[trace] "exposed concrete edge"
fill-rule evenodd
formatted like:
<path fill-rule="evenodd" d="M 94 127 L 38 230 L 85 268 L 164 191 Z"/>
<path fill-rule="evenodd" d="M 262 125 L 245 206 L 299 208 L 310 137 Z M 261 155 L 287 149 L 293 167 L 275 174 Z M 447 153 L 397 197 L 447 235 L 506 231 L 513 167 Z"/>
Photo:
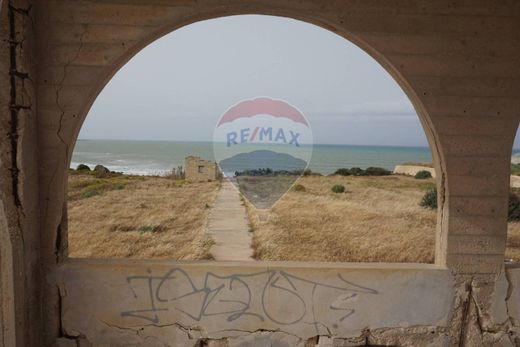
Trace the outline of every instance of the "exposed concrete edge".
<path fill-rule="evenodd" d="M 240 267 L 255 268 L 279 268 L 314 269 L 325 268 L 329 269 L 362 270 L 412 270 L 449 271 L 447 267 L 440 266 L 435 264 L 411 263 L 369 263 L 353 262 L 349 263 L 331 262 L 308 262 L 286 261 L 209 261 L 175 260 L 153 259 L 106 259 L 68 258 L 56 267 L 100 267 L 146 265 L 153 266 L 170 266 L 197 267 L 204 266 L 210 268 Z"/>
<path fill-rule="evenodd" d="M 57 266 L 47 277 L 48 284 L 59 288 L 62 339 L 86 339 L 93 343 L 107 343 L 123 338 L 139 343 L 140 339 L 165 337 L 177 339 L 187 334 L 188 339 L 207 340 L 229 339 L 254 333 L 263 334 L 280 333 L 303 342 L 316 336 L 379 341 L 389 334 L 395 337 L 412 335 L 416 338 L 446 338 L 451 324 L 452 304 L 456 294 L 456 279 L 448 269 L 429 265 L 424 266 L 393 264 L 342 264 L 320 263 L 321 267 L 304 265 L 293 268 L 282 262 L 188 262 L 142 261 L 123 262 L 98 260 L 74 260 Z M 417 312 L 426 312 L 424 317 L 405 308 L 404 302 L 411 303 Z M 159 292 L 174 295 L 167 300 L 157 297 Z M 435 305 L 421 299 L 428 292 Z M 296 312 L 302 315 L 297 319 L 289 314 L 286 318 L 284 312 Z M 246 305 L 240 308 L 225 306 L 239 302 Z M 338 324 L 344 319 L 353 315 L 349 324 Z M 314 311 L 318 304 L 317 300 L 324 300 L 319 311 Z M 385 304 L 390 306 L 379 312 Z M 76 305 L 81 301 L 88 305 Z M 153 306 L 149 311 L 150 299 Z"/>
<path fill-rule="evenodd" d="M 13 259 L 12 254 L 12 244 L 9 236 L 7 223 L 4 212 L 3 204 L 0 199 L 0 310 L 0 343 L 1 347 L 16 346 L 16 322 L 14 302 L 14 277 L 12 263 Z"/>

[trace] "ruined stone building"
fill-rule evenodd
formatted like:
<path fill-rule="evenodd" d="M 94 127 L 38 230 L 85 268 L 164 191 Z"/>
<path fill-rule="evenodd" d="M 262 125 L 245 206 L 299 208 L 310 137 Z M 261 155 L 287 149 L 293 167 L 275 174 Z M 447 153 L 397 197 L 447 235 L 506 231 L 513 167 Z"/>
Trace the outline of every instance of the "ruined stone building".
<path fill-rule="evenodd" d="M 0 130 L 0 347 L 61 346 L 351 346 L 520 346 L 520 266 L 504 263 L 511 150 L 520 117 L 520 1 L 513 0 L 151 0 L 0 0 Z M 433 154 L 439 196 L 435 264 L 392 264 L 249 262 L 180 262 L 172 261 L 69 259 L 67 252 L 67 174 L 73 148 L 83 122 L 94 100 L 113 75 L 138 52 L 161 36 L 196 21 L 240 14 L 280 15 L 318 25 L 353 42 L 379 62 L 407 93 L 421 120 Z"/>
<path fill-rule="evenodd" d="M 205 160 L 195 156 L 189 156 L 185 158 L 185 176 L 186 180 L 196 182 L 212 181 L 218 179 L 218 168 L 216 162 L 212 161 Z"/>

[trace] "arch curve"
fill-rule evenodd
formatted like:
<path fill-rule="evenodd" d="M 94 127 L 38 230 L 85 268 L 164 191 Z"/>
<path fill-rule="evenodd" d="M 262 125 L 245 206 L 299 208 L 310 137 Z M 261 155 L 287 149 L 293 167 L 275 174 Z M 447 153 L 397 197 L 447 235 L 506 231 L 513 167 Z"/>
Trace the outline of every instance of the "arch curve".
<path fill-rule="evenodd" d="M 334 33 L 351 42 L 370 56 L 390 74 L 407 96 L 418 114 L 431 149 L 438 179 L 439 195 L 443 198 L 445 189 L 445 171 L 442 148 L 437 136 L 434 124 L 422 101 L 422 97 L 407 78 L 405 71 L 399 61 L 384 52 L 367 32 L 351 26 L 350 22 L 341 13 L 348 13 L 347 4 L 320 5 L 311 1 L 280 4 L 274 4 L 267 0 L 252 4 L 248 2 L 226 2 L 222 0 L 210 5 L 195 5 L 191 7 L 174 6 L 153 18 L 153 26 L 148 22 L 152 19 L 145 16 L 135 19 L 133 25 L 138 28 L 127 35 L 123 46 L 119 40 L 109 40 L 110 44 L 99 44 L 100 55 L 104 57 L 104 62 L 94 64 L 88 77 L 74 76 L 64 84 L 69 70 L 89 59 L 93 54 L 85 46 L 83 38 L 88 36 L 91 24 L 81 24 L 81 34 L 68 42 L 70 49 L 75 48 L 71 59 L 62 62 L 63 75 L 55 86 L 50 85 L 52 94 L 58 102 L 46 111 L 50 116 L 44 116 L 43 128 L 56 129 L 56 135 L 52 143 L 47 139 L 44 145 L 43 156 L 51 158 L 54 166 L 45 168 L 53 174 L 44 173 L 44 186 L 50 188 L 40 196 L 43 207 L 47 212 L 44 223 L 44 230 L 56 232 L 63 222 L 66 191 L 67 170 L 71 160 L 73 146 L 88 112 L 101 91 L 117 72 L 133 57 L 152 42 L 182 27 L 205 20 L 238 15 L 265 15 L 289 18 L 315 25 Z M 66 245 L 66 233 L 56 233 L 45 248 L 48 261 L 55 262 L 54 254 L 63 252 L 55 249 L 57 245 Z M 445 258 L 438 256 L 446 250 L 443 241 L 445 236 L 441 206 L 439 210 L 440 236 L 437 242 L 437 262 L 443 263 Z M 50 51 L 43 58 L 43 65 L 52 65 L 55 60 L 60 61 L 59 52 Z M 65 100 L 66 95 L 74 95 L 73 101 L 68 105 L 60 105 L 60 99 Z M 63 148 L 63 158 L 56 158 L 57 148 Z M 39 85 L 46 84 L 40 76 Z M 79 85 L 80 92 L 75 91 Z M 62 237 L 61 241 L 55 239 Z"/>
<path fill-rule="evenodd" d="M 390 74 L 407 96 L 418 114 L 433 154 L 435 164 L 439 161 L 441 157 L 438 143 L 435 139 L 435 130 L 427 112 L 416 92 L 400 71 L 381 53 L 365 39 L 347 30 L 344 26 L 344 21 L 340 19 L 336 22 L 306 13 L 294 13 L 292 9 L 280 9 L 272 8 L 253 11 L 246 5 L 239 5 L 233 8 L 220 9 L 206 13 L 197 13 L 178 21 L 168 23 L 145 36 L 123 52 L 106 68 L 97 81 L 79 111 L 79 121 L 75 129 L 70 144 L 75 143 L 82 125 L 91 107 L 101 92 L 118 71 L 124 66 L 136 55 L 153 42 L 181 28 L 201 21 L 241 15 L 260 15 L 282 17 L 296 20 L 320 27 L 347 40 L 366 53 L 379 64 Z M 69 162 L 72 153 L 69 153 Z"/>

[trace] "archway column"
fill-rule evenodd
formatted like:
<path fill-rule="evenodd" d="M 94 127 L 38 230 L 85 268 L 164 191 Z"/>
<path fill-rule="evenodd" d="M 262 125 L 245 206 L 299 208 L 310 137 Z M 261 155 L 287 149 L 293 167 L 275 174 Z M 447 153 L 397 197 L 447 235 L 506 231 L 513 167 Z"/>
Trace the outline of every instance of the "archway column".
<path fill-rule="evenodd" d="M 0 128 L 2 132 L 0 139 L 0 334 L 0 346 L 37 346 L 41 340 L 42 327 L 41 304 L 41 287 L 39 247 L 40 235 L 39 225 L 40 213 L 39 208 L 36 103 L 35 86 L 37 82 L 34 60 L 35 53 L 34 16 L 30 1 L 22 0 L 0 1 Z"/>

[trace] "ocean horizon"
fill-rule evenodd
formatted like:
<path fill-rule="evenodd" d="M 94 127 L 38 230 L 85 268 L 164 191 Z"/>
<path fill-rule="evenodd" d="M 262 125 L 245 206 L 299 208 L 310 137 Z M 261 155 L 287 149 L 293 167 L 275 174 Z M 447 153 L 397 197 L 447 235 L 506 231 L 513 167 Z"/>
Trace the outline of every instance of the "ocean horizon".
<path fill-rule="evenodd" d="M 213 142 L 207 141 L 175 141 L 153 140 L 117 140 L 79 139 L 76 143 L 72 157 L 70 168 L 76 168 L 80 163 L 92 167 L 99 164 L 105 166 L 111 170 L 136 175 L 164 175 L 170 173 L 172 169 L 184 165 L 185 156 L 192 155 L 209 160 L 215 160 L 214 155 Z M 392 171 L 396 165 L 408 162 L 415 162 L 428 163 L 432 161 L 431 153 L 429 147 L 419 146 L 389 146 L 342 144 L 314 144 L 312 148 L 312 157 L 308 166 L 310 170 L 326 175 L 332 173 L 339 168 L 346 168 L 355 167 L 366 168 L 371 166 L 382 167 Z"/>

